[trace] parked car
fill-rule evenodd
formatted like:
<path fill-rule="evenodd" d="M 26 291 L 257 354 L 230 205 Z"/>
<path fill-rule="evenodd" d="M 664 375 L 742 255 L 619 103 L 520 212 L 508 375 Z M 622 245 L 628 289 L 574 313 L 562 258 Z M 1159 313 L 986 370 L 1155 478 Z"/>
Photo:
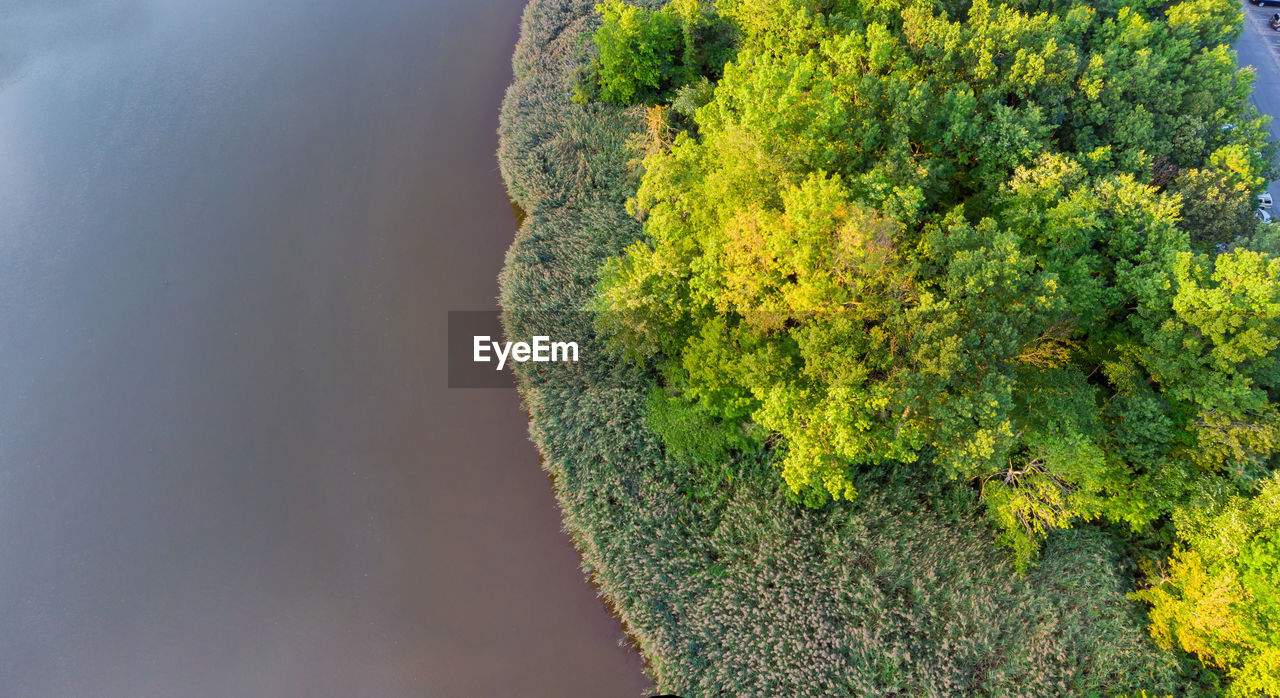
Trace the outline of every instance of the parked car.
<path fill-rule="evenodd" d="M 1270 25 L 1273 30 L 1280 31 L 1280 13 L 1274 13 L 1271 17 L 1270 21 Z"/>
<path fill-rule="evenodd" d="M 1262 209 L 1258 209 L 1255 214 L 1255 216 L 1260 222 L 1268 224 L 1272 223 L 1273 219 L 1269 211 Z"/>
<path fill-rule="evenodd" d="M 1273 202 L 1271 194 L 1269 192 L 1265 192 L 1257 196 L 1258 206 L 1261 209 L 1268 210 L 1272 208 Z"/>
<path fill-rule="evenodd" d="M 1251 3 L 1258 6 L 1269 6 L 1267 5 L 1275 6 L 1280 5 L 1280 0 L 1250 0 Z"/>

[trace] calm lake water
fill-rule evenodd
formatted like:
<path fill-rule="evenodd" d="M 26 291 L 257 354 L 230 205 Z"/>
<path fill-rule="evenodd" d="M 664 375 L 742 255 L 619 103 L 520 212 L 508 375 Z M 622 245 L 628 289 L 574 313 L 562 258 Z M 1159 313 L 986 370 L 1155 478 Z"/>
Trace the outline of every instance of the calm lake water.
<path fill-rule="evenodd" d="M 638 696 L 646 685 L 635 654 L 617 645 L 621 630 L 582 579 L 513 391 L 445 389 L 445 311 L 493 307 L 498 270 L 515 225 L 494 161 L 496 119 L 523 0 L 217 0 L 0 0 L 0 694 L 6 698 L 246 696 L 368 697 Z"/>

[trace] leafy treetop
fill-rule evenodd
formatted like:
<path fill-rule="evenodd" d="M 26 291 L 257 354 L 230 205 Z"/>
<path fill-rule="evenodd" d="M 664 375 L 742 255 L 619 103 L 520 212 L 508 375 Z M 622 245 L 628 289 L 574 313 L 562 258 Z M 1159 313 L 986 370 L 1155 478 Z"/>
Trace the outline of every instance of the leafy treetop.
<path fill-rule="evenodd" d="M 1266 480 L 1255 498 L 1202 496 L 1177 516 L 1179 533 L 1188 543 L 1176 551 L 1167 570 L 1151 570 L 1153 586 L 1131 596 L 1151 604 L 1151 632 L 1164 648 L 1176 645 L 1227 671 L 1232 678 L 1230 696 L 1280 696 L 1280 474 Z"/>
<path fill-rule="evenodd" d="M 1249 246 L 1248 197 L 1273 175 L 1264 122 L 1247 102 L 1251 74 L 1237 70 L 1229 45 L 1242 16 L 1233 0 L 1070 2 L 1061 0 L 943 3 L 921 0 L 720 0 L 718 10 L 741 36 L 737 53 L 687 131 L 648 157 L 635 203 L 648 237 L 605 266 L 598 295 L 602 327 L 630 357 L 656 365 L 663 380 L 663 424 L 684 416 L 733 448 L 771 433 L 786 483 L 810 505 L 855 496 L 851 469 L 907 462 L 980 484 L 989 511 L 1024 566 L 1048 530 L 1101 516 L 1140 527 L 1175 509 L 1206 478 L 1243 489 L 1266 472 L 1276 449 L 1280 261 Z M 665 83 L 645 67 L 632 76 L 642 89 L 659 90 Z M 604 5 L 605 27 L 626 25 L 624 6 Z M 601 90 L 616 100 L 641 93 L 604 85 Z M 1219 204 L 1184 199 L 1212 190 Z"/>

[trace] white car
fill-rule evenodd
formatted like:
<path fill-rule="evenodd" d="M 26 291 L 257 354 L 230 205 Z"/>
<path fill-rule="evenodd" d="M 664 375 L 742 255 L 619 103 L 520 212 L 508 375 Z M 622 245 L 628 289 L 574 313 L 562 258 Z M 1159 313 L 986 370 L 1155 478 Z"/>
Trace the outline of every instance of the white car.
<path fill-rule="evenodd" d="M 1272 223 L 1273 219 L 1271 214 L 1266 210 L 1261 208 L 1256 211 L 1255 215 L 1258 220 L 1263 223 L 1268 224 Z"/>
<path fill-rule="evenodd" d="M 1266 192 L 1257 196 L 1258 206 L 1261 209 L 1268 210 L 1272 208 L 1272 195 L 1268 192 Z"/>

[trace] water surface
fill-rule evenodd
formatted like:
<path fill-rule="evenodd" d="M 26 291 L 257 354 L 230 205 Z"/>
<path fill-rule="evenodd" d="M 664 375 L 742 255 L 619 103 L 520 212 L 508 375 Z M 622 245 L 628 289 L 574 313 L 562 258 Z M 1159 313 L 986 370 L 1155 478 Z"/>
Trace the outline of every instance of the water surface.
<path fill-rule="evenodd" d="M 498 270 L 515 225 L 493 159 L 497 113 L 523 1 L 0 0 L 0 656 L 0 696 L 121 696 L 636 696 L 645 685 L 635 654 L 617 645 L 620 630 L 582 579 L 512 391 L 447 391 L 443 351 L 446 310 L 493 308 Z"/>

